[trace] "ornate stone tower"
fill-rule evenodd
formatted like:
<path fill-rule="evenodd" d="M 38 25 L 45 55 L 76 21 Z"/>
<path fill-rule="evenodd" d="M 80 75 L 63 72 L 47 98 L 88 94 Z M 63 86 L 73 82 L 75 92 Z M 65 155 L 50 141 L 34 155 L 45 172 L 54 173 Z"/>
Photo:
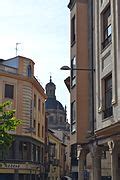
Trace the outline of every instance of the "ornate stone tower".
<path fill-rule="evenodd" d="M 64 108 L 62 104 L 56 99 L 55 93 L 56 87 L 54 83 L 53 84 L 52 79 L 50 75 L 50 82 L 46 84 L 46 93 L 48 98 L 47 99 L 45 103 L 45 107 L 46 111 L 48 114 L 48 128 L 52 129 L 57 130 L 69 131 L 69 124 L 66 120 L 66 108 Z"/>

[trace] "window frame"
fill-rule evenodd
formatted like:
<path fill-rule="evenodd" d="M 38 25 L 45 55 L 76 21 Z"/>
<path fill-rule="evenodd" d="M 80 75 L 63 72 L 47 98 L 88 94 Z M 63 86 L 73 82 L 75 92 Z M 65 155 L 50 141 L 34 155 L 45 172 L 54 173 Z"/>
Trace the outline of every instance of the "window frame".
<path fill-rule="evenodd" d="M 71 104 L 71 133 L 77 132 L 76 131 L 76 101 L 73 101 Z"/>
<path fill-rule="evenodd" d="M 76 56 L 74 56 L 71 61 L 71 87 L 74 87 L 76 84 L 76 70 L 73 69 L 76 69 Z"/>
<path fill-rule="evenodd" d="M 72 46 L 75 42 L 75 14 L 71 19 L 71 44 Z"/>
<path fill-rule="evenodd" d="M 37 105 L 37 97 L 35 93 L 34 95 L 34 105 L 35 109 Z"/>
<path fill-rule="evenodd" d="M 112 74 L 111 74 L 104 79 L 104 119 L 111 117 L 113 114 L 112 99 Z"/>
<path fill-rule="evenodd" d="M 110 21 L 109 23 L 109 19 L 111 16 L 111 7 L 109 3 L 102 13 L 101 17 L 102 15 L 102 40 L 101 47 L 103 51 L 108 45 L 109 45 L 112 40 L 112 26 Z"/>
<path fill-rule="evenodd" d="M 32 68 L 30 64 L 27 66 L 27 75 L 29 78 L 32 77 Z"/>
<path fill-rule="evenodd" d="M 41 111 L 41 99 L 39 97 L 38 102 L 38 111 Z"/>

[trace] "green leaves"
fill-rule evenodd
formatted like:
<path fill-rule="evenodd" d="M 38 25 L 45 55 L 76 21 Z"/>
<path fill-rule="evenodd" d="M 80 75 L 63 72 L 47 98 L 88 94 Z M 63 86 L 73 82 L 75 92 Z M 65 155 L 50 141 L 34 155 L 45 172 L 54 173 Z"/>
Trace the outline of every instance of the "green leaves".
<path fill-rule="evenodd" d="M 12 131 L 16 130 L 17 126 L 21 124 L 21 121 L 17 119 L 16 120 L 15 114 L 15 110 L 11 110 L 10 106 L 11 106 L 12 103 L 9 101 L 7 101 L 1 104 L 0 105 L 0 147 L 2 144 L 2 149 L 9 147 L 14 139 L 12 134 L 10 134 L 10 131 Z"/>

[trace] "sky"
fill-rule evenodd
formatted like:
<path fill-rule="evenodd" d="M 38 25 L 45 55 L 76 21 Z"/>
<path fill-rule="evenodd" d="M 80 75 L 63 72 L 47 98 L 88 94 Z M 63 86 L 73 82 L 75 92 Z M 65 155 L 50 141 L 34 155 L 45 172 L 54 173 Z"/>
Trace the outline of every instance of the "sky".
<path fill-rule="evenodd" d="M 35 76 L 40 82 L 44 89 L 46 85 L 49 81 L 51 74 L 52 80 L 56 85 L 56 95 L 57 99 L 63 104 L 63 106 L 67 105 L 68 122 L 70 117 L 69 106 L 69 93 L 64 83 L 64 79 L 69 75 L 69 71 L 61 71 L 60 68 L 64 65 L 69 65 L 70 50 L 69 29 L 69 10 L 67 7 L 69 0 L 61 0 L 63 1 L 55 0 L 4 0 L 5 1 L 0 0 L 0 44 L 0 59 L 8 59 L 16 56 L 16 43 L 20 43 L 18 46 L 17 56 L 18 55 L 24 56 L 31 59 L 35 62 Z"/>

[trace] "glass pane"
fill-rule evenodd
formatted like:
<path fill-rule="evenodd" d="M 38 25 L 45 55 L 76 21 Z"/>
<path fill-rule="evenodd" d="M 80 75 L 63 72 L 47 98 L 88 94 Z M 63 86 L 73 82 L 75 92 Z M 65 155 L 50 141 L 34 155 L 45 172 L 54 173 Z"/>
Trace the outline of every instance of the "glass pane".
<path fill-rule="evenodd" d="M 108 28 L 108 35 L 109 37 L 112 33 L 112 29 L 111 24 Z"/>

